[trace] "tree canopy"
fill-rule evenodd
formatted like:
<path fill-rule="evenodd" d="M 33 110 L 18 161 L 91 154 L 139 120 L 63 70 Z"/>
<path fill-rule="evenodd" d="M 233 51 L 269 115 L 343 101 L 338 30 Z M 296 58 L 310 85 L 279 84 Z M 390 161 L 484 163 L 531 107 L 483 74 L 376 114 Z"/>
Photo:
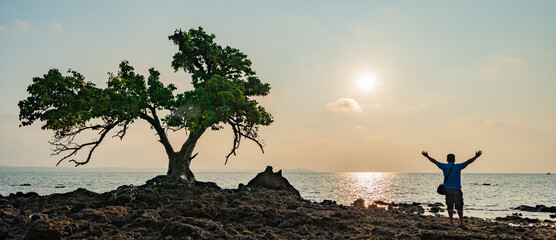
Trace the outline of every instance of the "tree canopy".
<path fill-rule="evenodd" d="M 172 154 L 176 159 L 189 157 L 189 163 L 196 155 L 191 154 L 197 140 L 207 129 L 218 130 L 227 125 L 231 126 L 233 133 L 233 145 L 225 160 L 236 153 L 242 139 L 253 140 L 263 151 L 263 143 L 258 134 L 258 127 L 270 125 L 274 118 L 252 97 L 269 95 L 270 84 L 262 83 L 251 68 L 251 61 L 240 50 L 229 47 L 223 47 L 214 42 L 215 35 L 207 33 L 200 27 L 187 31 L 177 30 L 169 38 L 179 48 L 173 57 L 172 66 L 176 72 L 182 70 L 191 75 L 192 90 L 177 93 L 177 88 L 172 84 L 165 85 L 160 80 L 160 73 L 152 67 L 147 78 L 137 73 L 128 61 L 121 61 L 117 74 L 109 74 L 106 88 L 99 88 L 94 83 L 86 81 L 84 76 L 76 71 L 70 69 L 65 77 L 58 69 L 52 69 L 41 77 L 35 77 L 32 84 L 27 88 L 29 96 L 18 103 L 20 110 L 19 118 L 22 126 L 32 125 L 36 120 L 43 122 L 42 129 L 54 131 L 53 154 L 62 156 L 58 163 L 68 159 L 78 166 L 88 163 L 94 151 L 111 131 L 117 137 L 124 139 L 129 126 L 137 120 L 145 120 L 154 128 L 170 158 L 169 175 L 172 167 Z M 184 130 L 187 137 L 181 148 L 176 151 L 168 140 L 166 132 L 166 130 Z M 99 138 L 87 142 L 77 142 L 75 136 L 87 131 L 98 132 Z M 85 160 L 77 160 L 72 158 L 82 149 L 90 150 Z M 168 109 L 171 114 L 158 115 Z"/>

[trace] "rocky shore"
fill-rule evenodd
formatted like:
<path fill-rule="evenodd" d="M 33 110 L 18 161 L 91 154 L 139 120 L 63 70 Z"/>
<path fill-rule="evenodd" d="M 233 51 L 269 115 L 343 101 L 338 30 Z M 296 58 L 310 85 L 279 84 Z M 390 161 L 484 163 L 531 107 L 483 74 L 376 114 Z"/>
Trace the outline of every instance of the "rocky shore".
<path fill-rule="evenodd" d="M 476 218 L 466 218 L 467 229 L 452 225 L 446 216 L 424 216 L 419 206 L 400 205 L 386 209 L 373 204 L 367 207 L 363 200 L 355 201 L 352 206 L 339 205 L 332 201 L 312 202 L 303 199 L 295 189 L 279 173 L 274 173 L 271 168 L 260 174 L 247 185 L 241 185 L 236 189 L 222 189 L 212 183 L 174 184 L 153 181 L 141 186 L 123 186 L 113 191 L 100 194 L 81 189 L 66 193 L 41 196 L 35 193 L 19 193 L 0 198 L 0 239 L 279 239 L 556 239 L 556 228 L 553 222 L 522 222 L 518 218 L 495 221 Z"/>

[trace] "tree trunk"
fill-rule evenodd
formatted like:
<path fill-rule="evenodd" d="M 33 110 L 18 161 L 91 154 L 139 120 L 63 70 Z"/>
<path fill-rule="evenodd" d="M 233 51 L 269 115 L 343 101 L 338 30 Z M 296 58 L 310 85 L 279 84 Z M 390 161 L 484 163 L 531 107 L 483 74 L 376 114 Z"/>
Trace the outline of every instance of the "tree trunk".
<path fill-rule="evenodd" d="M 174 156 L 169 157 L 169 168 L 167 174 L 170 180 L 174 181 L 178 181 L 195 182 L 196 180 L 194 175 L 190 169 L 191 160 L 191 156 L 187 156 L 181 157 L 178 151 L 172 155 Z"/>
<path fill-rule="evenodd" d="M 169 154 L 169 165 L 168 169 L 167 174 L 170 180 L 175 181 L 195 182 L 196 180 L 194 175 L 190 168 L 191 161 L 196 156 L 193 153 L 196 144 L 198 140 L 205 130 L 201 128 L 191 133 L 186 141 L 182 146 L 179 152 L 174 152 L 173 154 Z"/>

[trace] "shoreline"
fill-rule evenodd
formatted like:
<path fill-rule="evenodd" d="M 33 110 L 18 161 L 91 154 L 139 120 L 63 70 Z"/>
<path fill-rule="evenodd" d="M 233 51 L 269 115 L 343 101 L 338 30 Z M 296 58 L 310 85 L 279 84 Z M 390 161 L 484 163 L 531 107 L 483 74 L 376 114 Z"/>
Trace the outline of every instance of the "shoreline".
<path fill-rule="evenodd" d="M 369 186 L 352 185 L 355 183 L 335 185 L 321 183 L 336 179 L 352 179 L 351 175 L 339 178 L 334 176 L 311 173 L 315 176 L 308 176 L 298 173 L 285 173 L 296 187 L 300 187 L 301 195 L 306 199 L 312 201 L 321 201 L 327 199 L 346 205 L 351 205 L 355 199 L 362 197 L 368 205 L 377 200 L 388 202 L 405 203 L 411 204 L 417 202 L 426 209 L 425 215 L 435 215 L 429 212 L 428 204 L 444 203 L 444 197 L 435 193 L 431 194 L 432 190 L 426 188 L 433 184 L 422 184 L 415 189 L 422 189 L 422 194 L 417 196 L 405 193 L 395 192 L 385 192 L 386 194 L 368 194 Z M 124 174 L 124 178 L 121 178 L 121 174 L 105 173 L 99 175 L 79 173 L 78 181 L 69 182 L 66 176 L 50 181 L 34 182 L 43 178 L 32 175 L 28 177 L 22 177 L 16 174 L 12 176 L 8 175 L 6 185 L 2 189 L 1 195 L 5 196 L 20 191 L 24 193 L 29 192 L 36 192 L 43 196 L 54 193 L 64 193 L 82 187 L 94 192 L 99 193 L 110 191 L 123 184 L 141 185 L 154 175 L 150 173 Z M 487 219 L 494 219 L 522 212 L 523 217 L 534 218 L 541 220 L 555 220 L 550 213 L 515 210 L 518 206 L 525 205 L 533 206 L 538 205 L 555 206 L 554 201 L 531 196 L 528 201 L 521 190 L 516 190 L 523 196 L 504 199 L 483 200 L 492 193 L 490 192 L 502 190 L 496 182 L 480 179 L 466 185 L 465 193 L 474 193 L 466 195 L 470 205 L 466 205 L 465 215 Z M 247 183 L 256 173 L 228 175 L 199 173 L 201 181 L 214 181 L 224 188 L 236 188 L 238 183 Z M 418 179 L 419 183 L 431 179 L 430 174 L 423 177 L 417 178 L 415 174 L 395 174 L 396 178 Z M 483 186 L 483 182 L 492 183 L 492 186 Z M 43 176 L 50 177 L 54 175 L 47 173 Z M 492 203 L 500 205 L 487 205 Z M 20 186 L 27 184 L 31 186 Z M 18 179 L 15 181 L 9 179 Z M 442 214 L 447 215 L 444 211 Z"/>
<path fill-rule="evenodd" d="M 464 217 L 467 229 L 462 229 L 449 223 L 447 216 L 427 216 L 419 213 L 418 208 L 412 205 L 392 207 L 389 211 L 372 204 L 366 208 L 363 201 L 357 201 L 351 206 L 341 205 L 329 200 L 318 202 L 308 201 L 289 190 L 273 190 L 260 187 L 241 187 L 237 189 L 221 189 L 215 183 L 199 183 L 194 186 L 183 185 L 137 186 L 122 186 L 112 192 L 96 193 L 81 189 L 66 193 L 41 196 L 31 193 L 19 193 L 0 198 L 0 239 L 73 239 L 88 238 L 111 239 L 315 239 L 350 239 L 355 238 L 378 239 L 451 239 L 455 238 L 482 239 L 488 238 L 505 239 L 525 238 L 556 239 L 556 227 L 554 223 L 526 223 L 517 219 L 499 221 L 470 217 Z"/>

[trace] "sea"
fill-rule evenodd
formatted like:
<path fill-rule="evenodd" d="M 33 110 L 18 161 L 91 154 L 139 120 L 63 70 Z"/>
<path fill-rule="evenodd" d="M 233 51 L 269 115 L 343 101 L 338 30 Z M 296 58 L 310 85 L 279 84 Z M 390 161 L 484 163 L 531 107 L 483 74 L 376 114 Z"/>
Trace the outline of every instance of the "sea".
<path fill-rule="evenodd" d="M 426 210 L 429 215 L 427 204 L 444 203 L 444 196 L 436 194 L 436 188 L 443 180 L 441 173 L 409 173 L 347 172 L 332 173 L 322 172 L 293 172 L 284 171 L 283 175 L 300 193 L 303 198 L 311 201 L 320 202 L 326 199 L 335 201 L 339 204 L 350 205 L 358 198 L 364 199 L 367 205 L 377 201 L 403 203 L 422 203 Z M 550 213 L 538 212 L 526 212 L 513 209 L 521 205 L 537 206 L 535 205 L 556 206 L 556 174 L 486 173 L 462 173 L 462 180 L 465 215 L 475 217 L 491 219 L 508 216 L 514 213 L 521 213 L 523 217 L 556 220 L 550 217 Z M 140 185 L 162 172 L 52 172 L 0 172 L 0 194 L 4 196 L 18 192 L 35 192 L 41 195 L 69 192 L 79 188 L 83 188 L 99 193 L 111 191 L 122 185 Z M 240 183 L 246 184 L 258 173 L 254 172 L 195 172 L 197 180 L 215 182 L 219 187 L 231 189 L 237 188 Z M 446 215 L 446 211 L 439 213 Z"/>

